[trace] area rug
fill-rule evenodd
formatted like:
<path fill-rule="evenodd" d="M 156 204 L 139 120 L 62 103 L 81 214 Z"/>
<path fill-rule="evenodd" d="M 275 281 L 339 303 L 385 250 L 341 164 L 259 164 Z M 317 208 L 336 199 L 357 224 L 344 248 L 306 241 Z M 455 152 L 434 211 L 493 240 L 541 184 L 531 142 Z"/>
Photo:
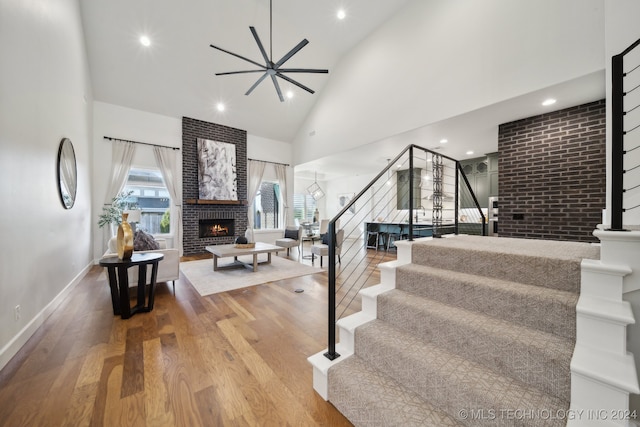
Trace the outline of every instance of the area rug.
<path fill-rule="evenodd" d="M 184 262 L 180 263 L 180 269 L 198 292 L 203 296 L 245 287 L 322 272 L 323 269 L 309 266 L 274 255 L 271 264 L 260 264 L 256 273 L 249 269 L 240 267 L 231 269 L 225 269 L 214 272 L 212 259 Z M 231 262 L 233 258 L 222 258 L 218 260 L 218 265 L 225 265 Z M 251 262 L 252 256 L 238 258 L 245 262 Z M 258 261 L 266 260 L 266 255 L 259 255 Z"/>

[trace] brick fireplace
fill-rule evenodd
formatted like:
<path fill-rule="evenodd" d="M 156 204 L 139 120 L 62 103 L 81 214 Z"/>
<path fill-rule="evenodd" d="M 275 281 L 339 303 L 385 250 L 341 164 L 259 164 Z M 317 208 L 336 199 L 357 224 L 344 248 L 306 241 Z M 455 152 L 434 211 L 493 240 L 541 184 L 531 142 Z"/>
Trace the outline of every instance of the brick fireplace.
<path fill-rule="evenodd" d="M 206 253 L 205 247 L 209 245 L 228 244 L 235 242 L 236 237 L 244 234 L 247 227 L 247 144 L 246 131 L 204 121 L 183 117 L 182 123 L 183 215 L 183 243 L 184 255 L 192 255 Z M 234 144 L 236 148 L 237 191 L 239 202 L 235 203 L 216 202 L 212 203 L 198 203 L 199 190 L 198 181 L 197 138 L 202 138 Z M 219 231 L 202 232 L 207 223 L 210 228 L 217 225 Z M 220 230 L 226 228 L 227 232 Z"/>

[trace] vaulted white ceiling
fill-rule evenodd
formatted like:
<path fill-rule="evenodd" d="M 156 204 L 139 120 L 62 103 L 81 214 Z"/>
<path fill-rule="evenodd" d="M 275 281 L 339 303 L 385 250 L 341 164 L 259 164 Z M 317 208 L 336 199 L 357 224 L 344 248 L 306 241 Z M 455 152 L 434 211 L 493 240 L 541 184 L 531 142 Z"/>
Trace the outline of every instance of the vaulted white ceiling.
<path fill-rule="evenodd" d="M 329 74 L 298 74 L 290 76 L 317 92 L 313 95 L 281 80 L 282 91 L 292 89 L 294 98 L 281 103 L 270 80 L 266 79 L 248 96 L 243 95 L 261 74 L 214 76 L 218 72 L 257 69 L 254 65 L 211 48 L 213 44 L 263 64 L 262 57 L 248 26 L 254 26 L 268 53 L 270 37 L 269 0 L 107 0 L 80 0 L 95 100 L 174 117 L 185 116 L 247 130 L 249 134 L 290 143 L 331 75 L 331 71 L 345 54 L 404 5 L 408 0 L 363 0 L 329 1 L 303 0 L 273 0 L 273 58 L 275 62 L 305 38 L 310 42 L 285 64 L 291 68 L 328 68 Z M 138 42 L 141 34 L 150 36 L 151 44 L 147 49 Z M 335 13 L 343 7 L 347 15 L 346 20 L 338 20 Z M 227 106 L 222 114 L 215 107 L 221 101 Z"/>
<path fill-rule="evenodd" d="M 181 2 L 170 0 L 80 0 L 95 100 L 173 117 L 186 116 L 246 130 L 251 135 L 293 143 L 297 175 L 330 179 L 341 175 L 376 172 L 406 144 L 418 142 L 430 149 L 444 136 L 455 142 L 439 149 L 458 160 L 497 150 L 497 125 L 550 110 L 541 109 L 540 100 L 548 96 L 559 98 L 554 110 L 604 98 L 604 32 L 602 0 L 538 0 L 526 3 L 509 0 L 355 0 L 273 0 L 273 57 L 276 61 L 305 37 L 310 43 L 287 62 L 287 67 L 328 68 L 330 73 L 289 75 L 317 92 L 313 95 L 282 81 L 283 92 L 292 89 L 295 97 L 280 103 L 272 83 L 267 78 L 248 96 L 243 95 L 261 74 L 214 76 L 218 72 L 253 69 L 251 64 L 211 48 L 211 44 L 263 63 L 249 26 L 253 26 L 269 51 L 269 0 L 192 0 Z M 137 41 L 142 33 L 149 36 L 152 44 L 147 49 Z M 347 18 L 340 22 L 335 14 L 343 6 Z M 215 108 L 220 101 L 227 106 L 223 113 Z"/>

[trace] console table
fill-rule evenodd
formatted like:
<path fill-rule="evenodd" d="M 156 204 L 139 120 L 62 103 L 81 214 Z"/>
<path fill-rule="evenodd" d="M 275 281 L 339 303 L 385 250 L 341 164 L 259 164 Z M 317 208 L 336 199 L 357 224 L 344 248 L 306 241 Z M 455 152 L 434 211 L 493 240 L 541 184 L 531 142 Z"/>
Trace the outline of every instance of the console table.
<path fill-rule="evenodd" d="M 154 297 L 158 264 L 165 256 L 160 253 L 134 253 L 130 260 L 122 260 L 117 257 L 108 257 L 102 258 L 99 262 L 100 266 L 107 267 L 114 315 L 120 315 L 122 319 L 127 319 L 139 312 L 148 312 L 153 309 Z M 138 266 L 138 279 L 137 302 L 134 307 L 130 307 L 128 269 L 134 266 Z M 148 303 L 145 307 L 145 294 L 147 269 L 147 265 L 152 265 L 152 270 L 149 290 Z"/>

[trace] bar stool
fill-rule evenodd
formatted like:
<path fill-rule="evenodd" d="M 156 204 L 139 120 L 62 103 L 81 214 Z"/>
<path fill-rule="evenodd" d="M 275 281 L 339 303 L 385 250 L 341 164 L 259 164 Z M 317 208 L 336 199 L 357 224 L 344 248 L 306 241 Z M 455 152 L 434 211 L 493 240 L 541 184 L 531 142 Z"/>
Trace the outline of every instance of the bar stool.
<path fill-rule="evenodd" d="M 373 248 L 377 251 L 380 244 L 379 242 L 380 234 L 378 231 L 367 231 L 367 244 L 366 248 Z"/>
<path fill-rule="evenodd" d="M 402 240 L 402 235 L 403 234 L 399 233 L 389 232 L 391 233 L 387 233 L 386 247 L 386 251 L 389 251 L 390 247 L 392 247 L 392 243 L 393 243 L 398 240 Z M 393 246 L 397 251 L 397 247 L 394 245 Z"/>

